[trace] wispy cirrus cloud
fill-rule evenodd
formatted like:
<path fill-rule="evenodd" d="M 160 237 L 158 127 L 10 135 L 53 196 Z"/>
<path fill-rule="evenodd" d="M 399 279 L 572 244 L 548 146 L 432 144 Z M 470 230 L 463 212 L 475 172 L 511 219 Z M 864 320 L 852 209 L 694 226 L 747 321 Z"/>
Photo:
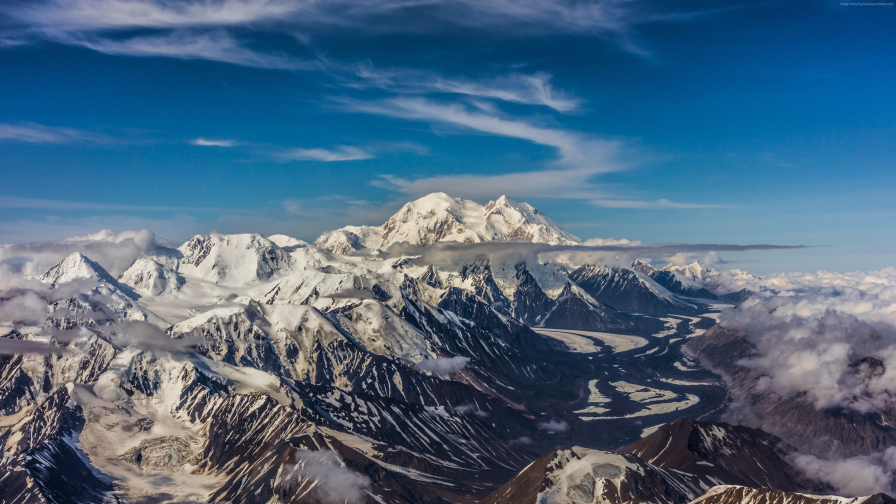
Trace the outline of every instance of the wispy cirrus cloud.
<path fill-rule="evenodd" d="M 378 69 L 369 64 L 355 65 L 343 79 L 346 86 L 357 88 L 375 88 L 410 94 L 451 94 L 523 104 L 544 106 L 563 113 L 578 111 L 582 104 L 582 99 L 562 90 L 555 89 L 552 84 L 553 75 L 545 72 L 526 73 L 512 73 L 475 80 L 465 77 L 448 78 L 431 71 L 408 69 Z"/>
<path fill-rule="evenodd" d="M 458 103 L 444 103 L 423 98 L 409 97 L 398 97 L 393 99 L 369 102 L 343 100 L 342 106 L 347 110 L 420 121 L 454 127 L 462 131 L 481 133 L 524 140 L 537 144 L 555 148 L 559 155 L 559 163 L 570 168 L 586 169 L 593 174 L 622 170 L 623 166 L 610 160 L 619 152 L 620 145 L 618 141 L 592 137 L 569 130 L 538 125 L 531 121 L 504 115 L 489 106 L 473 107 Z"/>
<path fill-rule="evenodd" d="M 18 124 L 0 123 L 0 141 L 13 141 L 29 143 L 52 144 L 86 143 L 109 144 L 117 142 L 116 140 L 105 135 L 72 128 L 48 126 L 39 124 L 31 123 Z"/>
<path fill-rule="evenodd" d="M 306 2 L 291 2 L 283 0 L 230 0 L 173 2 L 162 0 L 48 0 L 7 5 L 3 10 L 8 16 L 35 27 L 40 27 L 47 31 L 92 31 L 137 28 L 166 28 L 216 26 L 231 26 L 270 21 L 294 14 L 302 9 Z"/>
<path fill-rule="evenodd" d="M 296 160 L 303 160 L 329 162 L 364 160 L 374 158 L 374 154 L 362 148 L 350 146 L 337 146 L 333 149 L 313 148 L 297 148 L 288 150 L 278 154 L 279 158 L 285 161 Z"/>
<path fill-rule="evenodd" d="M 258 51 L 248 48 L 224 29 L 208 31 L 178 30 L 153 34 L 111 38 L 94 34 L 68 33 L 58 34 L 54 40 L 68 45 L 79 46 L 110 55 L 140 57 L 163 57 L 187 60 L 204 60 L 263 69 L 290 71 L 305 71 L 326 74 L 342 86 L 355 89 L 376 89 L 399 94 L 450 94 L 497 100 L 528 105 L 544 106 L 565 114 L 581 109 L 582 99 L 553 86 L 551 74 L 545 72 L 525 73 L 515 72 L 475 79 L 463 76 L 447 77 L 432 71 L 403 68 L 377 68 L 368 62 L 356 64 L 333 61 L 324 57 L 304 58 L 287 54 Z"/>
<path fill-rule="evenodd" d="M 327 70 L 327 64 L 318 60 L 300 58 L 282 53 L 276 54 L 257 51 L 243 45 L 228 32 L 222 29 L 207 31 L 178 30 L 152 34 L 113 38 L 94 33 L 64 32 L 54 34 L 53 40 L 68 45 L 84 47 L 105 54 L 121 56 L 150 57 L 163 57 L 188 60 L 206 60 L 255 68 L 296 71 L 301 70 L 310 70 L 323 71 Z"/>
<path fill-rule="evenodd" d="M 428 147 L 412 142 L 377 142 L 361 146 L 355 146 L 339 145 L 329 149 L 323 148 L 294 148 L 273 153 L 274 157 L 281 161 L 314 161 L 331 162 L 352 161 L 372 159 L 381 155 L 408 152 L 423 156 L 429 152 Z"/>
<path fill-rule="evenodd" d="M 225 211 L 232 212 L 234 209 L 227 209 L 203 207 L 192 207 L 149 205 L 132 205 L 88 202 L 65 200 L 56 200 L 32 198 L 26 198 L 14 196 L 0 195 L 0 208 L 36 209 L 74 211 L 78 210 L 93 211 L 126 212 L 136 212 L 140 213 L 151 212 L 168 212 L 179 211 L 195 213 L 200 212 L 221 212 Z"/>
<path fill-rule="evenodd" d="M 589 201 L 592 205 L 604 208 L 629 209 L 690 209 L 713 208 L 721 208 L 725 207 L 724 205 L 676 202 L 665 199 L 661 199 L 650 201 L 623 199 L 596 199 Z"/>
<path fill-rule="evenodd" d="M 450 128 L 461 134 L 485 134 L 517 139 L 556 149 L 558 157 L 552 168 L 497 174 L 460 174 L 425 177 L 414 179 L 384 175 L 373 184 L 392 190 L 414 196 L 443 191 L 472 198 L 487 198 L 497 194 L 511 194 L 517 197 L 561 197 L 581 199 L 612 196 L 592 180 L 596 175 L 624 170 L 631 166 L 624 159 L 624 146 L 620 140 L 599 138 L 560 128 L 540 125 L 534 121 L 506 115 L 491 107 L 479 107 L 456 103 L 445 103 L 417 97 L 400 97 L 376 102 L 342 101 L 341 106 L 347 110 L 424 122 Z"/>
<path fill-rule="evenodd" d="M 9 20 L 0 31 L 0 40 L 9 40 L 8 46 L 43 40 L 84 47 L 112 55 L 168 57 L 182 59 L 203 59 L 260 68 L 332 71 L 346 77 L 352 70 L 317 58 L 303 58 L 285 53 L 269 53 L 250 48 L 258 35 L 281 34 L 299 42 L 320 35 L 351 30 L 357 34 L 391 32 L 429 33 L 435 28 L 453 26 L 485 31 L 493 35 L 568 33 L 601 37 L 632 53 L 647 54 L 635 41 L 636 27 L 645 23 L 686 21 L 722 11 L 681 9 L 679 5 L 659 4 L 644 1 L 590 0 L 503 0 L 487 1 L 465 0 L 335 0 L 326 2 L 271 0 L 39 0 L 30 2 L 11 2 L 0 5 L 0 15 Z M 497 79 L 493 84 L 446 79 L 419 74 L 411 81 L 396 82 L 395 75 L 406 77 L 411 71 L 381 72 L 373 73 L 354 70 L 357 78 L 380 82 L 389 81 L 394 88 L 417 88 L 528 103 L 536 102 L 563 112 L 575 109 L 578 102 L 550 89 L 538 74 Z M 233 37 L 239 32 L 241 41 Z"/>
<path fill-rule="evenodd" d="M 371 32 L 420 32 L 438 25 L 451 25 L 514 33 L 575 33 L 596 35 L 628 33 L 637 24 L 659 21 L 677 21 L 692 16 L 693 12 L 682 12 L 641 1 L 621 2 L 610 0 L 588 0 L 576 2 L 565 0 L 384 0 L 373 2 L 362 0 L 335 0 L 326 2 L 274 0 L 189 0 L 174 2 L 163 0 L 45 0 L 32 2 L 14 3 L 5 7 L 4 12 L 13 19 L 46 32 L 115 30 L 141 28 L 171 29 L 188 27 L 195 28 L 221 26 L 267 26 L 276 25 L 313 32 L 350 28 Z M 406 20 L 412 15 L 415 23 L 383 22 Z"/>
<path fill-rule="evenodd" d="M 557 159 L 547 168 L 496 174 L 455 174 L 412 178 L 381 175 L 374 185 L 411 196 L 420 196 L 434 192 L 443 191 L 469 198 L 489 198 L 496 194 L 509 194 L 515 197 L 544 197 L 588 200 L 592 205 L 607 208 L 636 209 L 684 209 L 721 208 L 719 204 L 677 202 L 663 199 L 650 201 L 634 199 L 618 193 L 619 187 L 612 190 L 597 180 L 602 175 L 626 170 L 649 160 L 649 154 L 640 153 L 636 156 L 623 140 L 598 137 L 566 129 L 560 126 L 546 126 L 533 119 L 510 116 L 487 104 L 446 103 L 420 97 L 399 97 L 391 99 L 369 102 L 342 100 L 340 106 L 352 111 L 423 122 L 449 128 L 460 134 L 485 134 L 516 139 L 553 148 L 557 153 Z"/>

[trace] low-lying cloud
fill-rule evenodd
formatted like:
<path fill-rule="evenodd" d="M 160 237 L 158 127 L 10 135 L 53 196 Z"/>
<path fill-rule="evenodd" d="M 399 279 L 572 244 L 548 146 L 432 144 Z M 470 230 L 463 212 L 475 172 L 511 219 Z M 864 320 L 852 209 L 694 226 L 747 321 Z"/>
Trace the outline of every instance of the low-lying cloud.
<path fill-rule="evenodd" d="M 321 450 L 317 451 L 303 450 L 297 450 L 295 456 L 295 465 L 288 468 L 284 479 L 287 485 L 294 485 L 304 490 L 310 488 L 312 492 L 322 504 L 337 504 L 363 502 L 370 485 L 370 480 L 365 476 L 347 467 L 340 456 L 334 450 Z"/>
<path fill-rule="evenodd" d="M 69 352 L 64 348 L 55 346 L 45 341 L 17 339 L 13 338 L 0 337 L 0 355 L 35 354 L 39 355 L 60 354 Z"/>
<path fill-rule="evenodd" d="M 543 422 L 538 424 L 538 428 L 550 432 L 562 432 L 567 431 L 569 427 L 568 423 L 564 421 L 550 420 L 551 421 Z"/>
<path fill-rule="evenodd" d="M 758 281 L 759 293 L 742 304 L 738 309 L 723 311 L 720 320 L 722 326 L 744 332 L 758 350 L 758 355 L 742 363 L 762 371 L 764 376 L 758 384 L 762 389 L 788 395 L 804 394 L 818 408 L 843 407 L 862 413 L 881 411 L 891 405 L 896 394 L 896 269 L 890 268 L 871 273 L 845 273 L 785 274 L 766 277 Z"/>
<path fill-rule="evenodd" d="M 23 270 L 26 275 L 39 275 L 58 263 L 64 258 L 74 252 L 79 252 L 97 262 L 113 276 L 116 277 L 129 267 L 140 254 L 157 246 L 156 234 L 147 229 L 117 232 L 104 230 L 92 234 L 51 242 L 40 242 L 10 245 L 0 245 L 0 260 L 21 259 L 26 261 Z"/>
<path fill-rule="evenodd" d="M 469 363 L 471 359 L 468 357 L 456 356 L 448 358 L 425 359 L 417 363 L 416 366 L 420 370 L 440 375 L 447 375 L 464 369 Z"/>
<path fill-rule="evenodd" d="M 827 460 L 810 455 L 797 455 L 791 459 L 792 464 L 809 477 L 829 483 L 834 487 L 837 495 L 849 497 L 866 496 L 881 492 L 892 494 L 896 493 L 896 486 L 894 480 L 894 472 L 896 472 L 896 447 L 891 447 L 883 452 L 874 454 L 843 459 Z"/>
<path fill-rule="evenodd" d="M 397 258 L 402 257 L 414 257 L 414 264 L 443 266 L 455 264 L 459 261 L 470 261 L 478 259 L 488 259 L 508 261 L 514 258 L 520 260 L 536 260 L 540 258 L 544 261 L 558 262 L 571 265 L 598 262 L 606 262 L 627 266 L 635 259 L 647 257 L 665 259 L 681 253 L 702 255 L 712 252 L 728 252 L 732 251 L 801 249 L 806 246 L 791 246 L 760 244 L 750 245 L 710 244 L 648 244 L 623 240 L 605 240 L 599 241 L 589 240 L 586 244 L 576 245 L 554 245 L 521 241 L 469 243 L 451 242 L 439 242 L 426 246 L 417 246 L 406 243 L 394 244 L 381 253 L 381 257 Z"/>

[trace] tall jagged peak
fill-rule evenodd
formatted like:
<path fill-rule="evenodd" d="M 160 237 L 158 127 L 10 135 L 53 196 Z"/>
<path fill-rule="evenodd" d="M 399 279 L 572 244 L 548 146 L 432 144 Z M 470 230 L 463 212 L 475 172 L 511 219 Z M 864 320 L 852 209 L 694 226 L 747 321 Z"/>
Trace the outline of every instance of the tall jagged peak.
<path fill-rule="evenodd" d="M 49 284 L 54 287 L 59 284 L 69 282 L 78 279 L 90 279 L 105 283 L 115 284 L 117 283 L 105 269 L 97 263 L 79 252 L 74 252 L 66 257 L 58 264 L 39 277 L 40 281 Z"/>
<path fill-rule="evenodd" d="M 406 243 L 416 246 L 426 246 L 441 241 L 471 243 L 518 240 L 554 244 L 574 244 L 582 242 L 531 205 L 515 202 L 505 195 L 484 205 L 438 192 L 423 197 L 405 204 L 381 226 L 350 226 L 322 234 L 315 243 L 319 247 L 338 253 L 344 254 L 363 249 L 384 249 L 396 243 Z"/>
<path fill-rule="evenodd" d="M 631 266 L 633 270 L 637 271 L 645 275 L 650 276 L 654 274 L 658 270 L 654 267 L 648 262 L 640 259 L 637 259 L 632 262 Z"/>

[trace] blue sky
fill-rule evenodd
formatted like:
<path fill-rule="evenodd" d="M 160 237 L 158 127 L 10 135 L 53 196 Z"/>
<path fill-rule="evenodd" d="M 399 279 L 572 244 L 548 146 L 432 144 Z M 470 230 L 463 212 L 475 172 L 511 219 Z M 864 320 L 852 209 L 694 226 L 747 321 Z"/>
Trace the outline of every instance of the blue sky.
<path fill-rule="evenodd" d="M 284 2 L 280 0 L 34 0 L 0 5 L 0 243 L 52 240 L 108 228 L 120 230 L 147 227 L 176 242 L 208 231 L 282 233 L 312 240 L 322 231 L 348 224 L 379 224 L 405 201 L 435 190 L 484 202 L 504 194 L 533 204 L 579 236 L 627 238 L 648 242 L 819 245 L 816 249 L 724 255 L 752 272 L 875 269 L 892 265 L 896 247 L 896 127 L 894 6 L 842 5 L 838 2 L 675 2 L 531 0 L 473 0 Z"/>

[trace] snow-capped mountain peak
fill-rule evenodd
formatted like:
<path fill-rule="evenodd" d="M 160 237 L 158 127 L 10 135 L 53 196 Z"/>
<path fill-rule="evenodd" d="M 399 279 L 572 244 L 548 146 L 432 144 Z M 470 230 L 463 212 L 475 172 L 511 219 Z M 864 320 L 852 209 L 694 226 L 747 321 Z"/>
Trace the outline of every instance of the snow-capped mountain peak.
<path fill-rule="evenodd" d="M 703 264 L 698 261 L 693 262 L 685 265 L 670 264 L 661 269 L 668 271 L 671 271 L 678 274 L 683 277 L 698 282 L 705 283 L 709 278 L 718 274 L 718 270 L 716 268 L 704 266 Z"/>
<path fill-rule="evenodd" d="M 182 245 L 178 249 L 183 256 L 181 260 L 181 271 L 185 274 L 215 283 L 224 284 L 243 284 L 269 279 L 279 272 L 287 271 L 293 261 L 287 253 L 272 241 L 258 234 L 245 234 L 223 235 L 214 233 L 206 236 L 198 235 Z"/>
<path fill-rule="evenodd" d="M 69 282 L 78 279 L 89 279 L 104 283 L 110 283 L 115 284 L 116 282 L 102 266 L 85 256 L 78 251 L 69 255 L 58 264 L 39 277 L 39 281 L 49 284 L 54 287 L 60 284 Z"/>
<path fill-rule="evenodd" d="M 743 289 L 758 290 L 761 278 L 747 272 L 736 269 L 724 270 L 714 266 L 706 266 L 697 260 L 684 266 L 673 264 L 666 265 L 662 270 L 671 272 L 686 286 L 704 287 L 722 293 L 728 293 Z"/>
<path fill-rule="evenodd" d="M 484 205 L 468 200 L 452 197 L 444 193 L 433 193 L 406 204 L 381 226 L 350 226 L 322 234 L 314 244 L 337 254 L 344 254 L 363 249 L 385 249 L 394 244 L 405 243 L 416 246 L 427 246 L 439 241 L 450 241 L 468 243 L 519 240 L 553 244 L 573 244 L 582 242 L 531 205 L 524 203 L 516 203 L 505 195 Z"/>

